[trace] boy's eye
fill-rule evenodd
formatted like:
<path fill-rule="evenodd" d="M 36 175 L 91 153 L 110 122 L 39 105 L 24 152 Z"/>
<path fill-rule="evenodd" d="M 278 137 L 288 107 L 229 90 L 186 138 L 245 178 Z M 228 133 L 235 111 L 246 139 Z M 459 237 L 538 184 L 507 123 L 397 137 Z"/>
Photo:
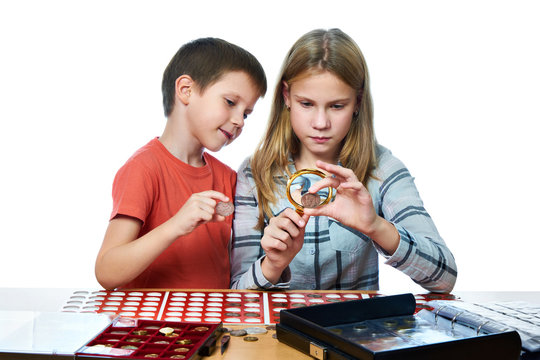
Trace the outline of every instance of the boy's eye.
<path fill-rule="evenodd" d="M 244 113 L 243 116 L 244 121 L 246 118 L 247 120 L 248 115 L 249 114 Z"/>
<path fill-rule="evenodd" d="M 233 106 L 235 105 L 234 101 L 227 99 L 225 99 L 227 103 L 229 106 Z"/>

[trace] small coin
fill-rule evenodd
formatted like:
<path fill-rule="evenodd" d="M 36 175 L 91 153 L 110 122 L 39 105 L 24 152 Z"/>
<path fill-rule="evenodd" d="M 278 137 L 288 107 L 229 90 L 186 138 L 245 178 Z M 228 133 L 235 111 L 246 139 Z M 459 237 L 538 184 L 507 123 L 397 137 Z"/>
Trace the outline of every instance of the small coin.
<path fill-rule="evenodd" d="M 174 349 L 175 352 L 185 353 L 189 352 L 190 349 L 189 348 L 181 347 L 179 348 Z"/>
<path fill-rule="evenodd" d="M 188 339 L 181 339 L 177 341 L 176 344 L 187 345 L 192 344 L 192 340 Z"/>
<path fill-rule="evenodd" d="M 135 335 L 139 335 L 141 336 L 148 335 L 148 331 L 146 330 L 134 330 L 133 333 Z"/>
<path fill-rule="evenodd" d="M 266 334 L 267 332 L 268 331 L 264 328 L 260 327 L 248 327 L 246 328 L 243 329 L 247 332 L 247 334 L 253 335 L 251 334 Z"/>
<path fill-rule="evenodd" d="M 204 326 L 197 326 L 199 327 L 195 327 L 194 330 L 195 331 L 201 332 L 208 331 L 209 329 L 208 327 Z"/>
<path fill-rule="evenodd" d="M 139 348 L 137 346 L 129 345 L 125 345 L 120 347 L 123 349 L 127 349 L 134 350 Z"/>
<path fill-rule="evenodd" d="M 238 330 L 232 330 L 230 331 L 230 335 L 234 336 L 239 337 L 247 335 L 247 334 L 246 330 L 240 329 Z"/>
<path fill-rule="evenodd" d="M 183 355 L 177 354 L 179 355 L 173 355 L 169 357 L 172 359 L 185 359 L 185 356 Z"/>
<path fill-rule="evenodd" d="M 231 215 L 234 211 L 234 206 L 232 202 L 219 202 L 216 206 L 215 210 L 218 215 L 227 216 Z"/>
<path fill-rule="evenodd" d="M 159 331 L 160 333 L 165 335 L 166 336 L 172 334 L 174 331 L 174 329 L 170 327 L 166 327 L 159 329 Z"/>
<path fill-rule="evenodd" d="M 159 354 L 151 353 L 152 354 L 147 354 L 143 357 L 148 358 L 158 358 L 159 356 Z"/>
<path fill-rule="evenodd" d="M 301 200 L 302 205 L 306 208 L 314 208 L 320 205 L 320 196 L 317 194 L 305 193 L 307 194 L 302 195 Z"/>
<path fill-rule="evenodd" d="M 245 341 L 251 342 L 258 341 L 258 337 L 252 336 L 247 336 L 242 339 Z"/>
<path fill-rule="evenodd" d="M 265 327 L 267 328 L 266 329 L 270 331 L 276 330 L 276 326 L 274 325 L 269 325 Z"/>

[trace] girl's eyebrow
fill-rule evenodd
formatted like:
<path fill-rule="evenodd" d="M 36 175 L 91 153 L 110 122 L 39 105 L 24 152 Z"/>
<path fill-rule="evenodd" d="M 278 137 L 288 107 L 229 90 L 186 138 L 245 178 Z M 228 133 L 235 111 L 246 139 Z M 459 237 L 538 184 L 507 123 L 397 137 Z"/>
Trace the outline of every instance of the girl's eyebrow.
<path fill-rule="evenodd" d="M 294 100 L 307 100 L 311 102 L 317 102 L 307 96 L 295 94 L 295 95 L 292 96 L 296 99 Z M 347 103 L 351 101 L 353 99 L 347 98 L 344 98 L 340 99 L 336 99 L 326 102 L 329 103 Z"/>

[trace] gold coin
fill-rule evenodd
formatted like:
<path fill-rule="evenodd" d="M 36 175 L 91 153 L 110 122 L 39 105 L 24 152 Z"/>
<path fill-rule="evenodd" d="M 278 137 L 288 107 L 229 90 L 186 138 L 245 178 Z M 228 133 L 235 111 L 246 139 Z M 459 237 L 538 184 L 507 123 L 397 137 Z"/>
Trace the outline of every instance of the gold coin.
<path fill-rule="evenodd" d="M 147 354 L 143 357 L 148 358 L 158 358 L 159 356 L 159 354 L 158 354 L 150 353 L 152 354 Z"/>
<path fill-rule="evenodd" d="M 137 335 L 142 336 L 148 335 L 148 331 L 144 330 L 134 330 L 133 333 L 133 335 Z"/>
<path fill-rule="evenodd" d="M 188 339 L 181 339 L 176 342 L 177 344 L 186 345 L 192 344 L 192 340 Z"/>
<path fill-rule="evenodd" d="M 204 326 L 197 326 L 199 327 L 195 327 L 194 330 L 197 331 L 201 332 L 208 331 L 209 329 L 208 327 Z"/>
<path fill-rule="evenodd" d="M 167 341 L 162 340 L 158 341 L 155 341 L 154 344 L 168 344 L 171 342 Z"/>
<path fill-rule="evenodd" d="M 125 340 L 128 342 L 141 342 L 142 340 L 138 338 L 129 338 Z"/>
<path fill-rule="evenodd" d="M 174 359 L 185 359 L 185 356 L 183 355 L 173 355 L 169 358 Z"/>
<path fill-rule="evenodd" d="M 139 348 L 137 346 L 129 345 L 125 345 L 120 347 L 123 349 L 129 349 L 134 350 Z"/>
<path fill-rule="evenodd" d="M 174 329 L 170 327 L 165 327 L 160 329 L 159 328 L 159 332 L 165 335 L 166 336 L 172 334 L 174 331 Z"/>
<path fill-rule="evenodd" d="M 252 336 L 247 336 L 243 338 L 245 340 L 243 341 L 253 342 L 258 341 L 258 337 Z"/>
<path fill-rule="evenodd" d="M 175 352 L 178 352 L 185 353 L 189 352 L 190 349 L 189 348 L 182 347 L 174 349 Z"/>

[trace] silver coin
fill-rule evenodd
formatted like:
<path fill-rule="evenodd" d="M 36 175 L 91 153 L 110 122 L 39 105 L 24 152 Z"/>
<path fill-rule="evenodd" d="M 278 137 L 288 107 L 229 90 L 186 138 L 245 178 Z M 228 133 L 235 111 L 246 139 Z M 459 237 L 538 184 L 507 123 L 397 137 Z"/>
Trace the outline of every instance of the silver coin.
<path fill-rule="evenodd" d="M 264 329 L 266 328 L 258 327 L 248 327 L 243 329 L 247 332 L 247 334 L 253 335 L 254 334 L 266 334 L 268 330 Z"/>
<path fill-rule="evenodd" d="M 240 330 L 232 330 L 230 331 L 230 335 L 234 336 L 239 337 L 247 335 L 247 331 L 242 329 L 238 329 Z"/>

